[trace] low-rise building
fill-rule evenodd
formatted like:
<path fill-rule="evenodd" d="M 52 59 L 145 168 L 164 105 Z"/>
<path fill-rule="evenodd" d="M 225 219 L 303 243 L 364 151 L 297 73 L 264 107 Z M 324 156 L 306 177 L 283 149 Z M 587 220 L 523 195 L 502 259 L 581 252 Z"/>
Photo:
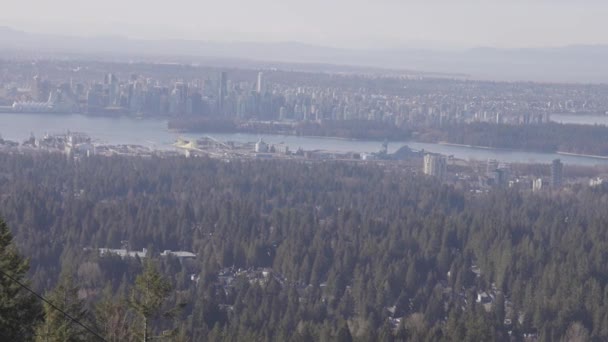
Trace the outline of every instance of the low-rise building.
<path fill-rule="evenodd" d="M 148 253 L 147 249 L 143 247 L 142 251 L 130 251 L 126 249 L 117 249 L 103 248 L 99 248 L 98 251 L 100 255 L 100 256 L 104 256 L 115 255 L 122 257 L 120 258 L 125 258 L 129 257 L 133 258 L 137 257 L 142 258 L 146 258 Z"/>

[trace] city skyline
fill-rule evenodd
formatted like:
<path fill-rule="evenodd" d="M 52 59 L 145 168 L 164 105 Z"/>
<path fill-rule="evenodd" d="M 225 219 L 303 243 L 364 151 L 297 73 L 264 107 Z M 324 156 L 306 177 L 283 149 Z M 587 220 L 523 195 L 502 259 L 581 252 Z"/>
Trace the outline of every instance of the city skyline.
<path fill-rule="evenodd" d="M 316 0 L 306 2 L 262 0 L 254 3 L 240 0 L 231 0 L 218 3 L 205 1 L 177 0 L 167 4 L 152 3 L 138 0 L 126 2 L 111 0 L 103 2 L 83 2 L 72 0 L 45 1 L 28 0 L 6 4 L 4 14 L 0 15 L 2 25 L 28 32 L 83 36 L 120 36 L 142 39 L 175 39 L 232 42 L 294 42 L 344 48 L 382 48 L 406 46 L 442 48 L 465 48 L 481 46 L 513 48 L 608 44 L 608 39 L 603 34 L 608 27 L 603 19 L 608 13 L 608 4 L 597 1 L 585 1 L 585 5 L 563 1 L 516 1 L 508 2 L 467 0 L 456 3 L 437 1 L 430 4 L 416 0 L 405 2 L 386 0 L 372 4 L 362 0 L 349 1 L 339 0 L 328 3 Z M 142 8 L 146 8 L 145 15 L 136 15 Z M 46 13 L 43 17 L 31 14 L 36 12 Z"/>

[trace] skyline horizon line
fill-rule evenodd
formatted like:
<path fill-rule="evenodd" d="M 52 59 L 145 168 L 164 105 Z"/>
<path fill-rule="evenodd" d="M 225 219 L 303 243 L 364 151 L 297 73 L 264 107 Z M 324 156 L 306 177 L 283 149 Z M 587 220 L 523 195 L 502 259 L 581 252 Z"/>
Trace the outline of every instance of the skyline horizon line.
<path fill-rule="evenodd" d="M 602 43 L 573 42 L 560 44 L 505 46 L 485 44 L 469 44 L 432 40 L 408 40 L 396 43 L 371 46 L 362 45 L 356 46 L 345 46 L 295 39 L 275 39 L 271 38 L 263 39 L 229 39 L 178 37 L 151 37 L 112 33 L 85 33 L 81 34 L 70 32 L 31 30 L 11 25 L 0 25 L 0 32 L 4 31 L 19 34 L 44 35 L 67 38 L 77 38 L 102 39 L 106 38 L 147 42 L 161 42 L 165 41 L 184 42 L 197 42 L 215 44 L 293 44 L 312 47 L 340 50 L 363 51 L 387 51 L 403 49 L 428 50 L 463 51 L 479 49 L 488 49 L 504 51 L 509 50 L 527 50 L 560 49 L 579 47 L 608 47 L 608 42 Z"/>

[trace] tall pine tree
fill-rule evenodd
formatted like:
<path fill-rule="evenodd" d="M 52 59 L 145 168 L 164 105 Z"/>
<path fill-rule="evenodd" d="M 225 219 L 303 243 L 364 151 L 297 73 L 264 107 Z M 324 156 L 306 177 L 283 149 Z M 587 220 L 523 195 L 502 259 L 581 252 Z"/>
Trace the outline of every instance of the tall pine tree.
<path fill-rule="evenodd" d="M 0 219 L 0 340 L 5 341 L 18 341 L 31 340 L 33 335 L 35 325 L 42 317 L 42 310 L 41 306 L 35 297 L 16 282 L 27 283 L 25 275 L 29 268 L 28 262 L 21 257 L 14 246 L 12 235 L 4 220 Z"/>
<path fill-rule="evenodd" d="M 44 305 L 45 319 L 44 323 L 37 327 L 36 332 L 36 340 L 41 342 L 52 341 L 67 341 L 74 342 L 95 340 L 95 336 L 84 328 L 67 317 L 61 312 L 47 304 Z M 85 308 L 84 301 L 78 298 L 78 287 L 75 285 L 72 277 L 64 273 L 60 278 L 58 285 L 47 295 L 47 300 L 60 309 L 75 319 L 91 328 L 89 313 Z"/>

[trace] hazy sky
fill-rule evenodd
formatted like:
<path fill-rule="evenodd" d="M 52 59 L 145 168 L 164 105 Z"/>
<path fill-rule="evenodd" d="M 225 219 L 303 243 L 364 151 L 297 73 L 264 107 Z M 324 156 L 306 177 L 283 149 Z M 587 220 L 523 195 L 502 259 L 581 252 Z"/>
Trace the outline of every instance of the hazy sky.
<path fill-rule="evenodd" d="M 439 43 L 451 46 L 480 46 L 513 47 L 550 46 L 573 44 L 608 44 L 608 1 L 591 0 L 336 0 L 94 0 L 8 0 L 3 3 L 0 15 L 0 24 L 27 31 L 80 35 L 93 35 L 108 34 L 150 39 L 169 38 L 223 41 L 293 41 L 343 47 L 382 47 L 408 44 Z"/>

